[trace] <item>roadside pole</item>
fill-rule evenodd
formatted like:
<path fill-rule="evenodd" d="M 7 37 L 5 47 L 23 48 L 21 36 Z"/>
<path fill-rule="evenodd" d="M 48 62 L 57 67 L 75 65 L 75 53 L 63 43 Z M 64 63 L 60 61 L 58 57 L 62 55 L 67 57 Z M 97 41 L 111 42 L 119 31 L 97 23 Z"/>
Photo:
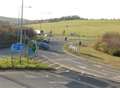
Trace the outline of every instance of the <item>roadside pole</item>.
<path fill-rule="evenodd" d="M 20 32 L 20 44 L 22 44 L 23 36 L 23 18 L 24 6 L 24 0 L 22 0 L 21 11 L 21 16 L 20 29 L 21 29 Z M 22 52 L 20 52 L 20 64 L 22 64 Z"/>
<path fill-rule="evenodd" d="M 24 1 L 22 0 L 21 12 L 21 16 L 20 29 L 21 29 L 20 32 L 20 43 L 22 43 L 23 35 L 23 30 L 22 32 L 23 26 L 23 14 L 24 10 L 23 12 L 24 8 L 23 10 L 24 6 Z"/>
<path fill-rule="evenodd" d="M 12 51 L 11 53 L 11 63 L 13 69 L 14 67 L 14 59 Z"/>

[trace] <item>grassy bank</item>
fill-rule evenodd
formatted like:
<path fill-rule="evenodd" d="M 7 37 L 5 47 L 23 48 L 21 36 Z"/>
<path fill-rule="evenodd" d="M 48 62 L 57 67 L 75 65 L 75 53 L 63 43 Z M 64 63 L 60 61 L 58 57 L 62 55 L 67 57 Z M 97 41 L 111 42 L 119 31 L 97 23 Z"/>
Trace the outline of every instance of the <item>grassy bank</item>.
<path fill-rule="evenodd" d="M 9 56 L 8 58 L 4 59 L 6 58 L 2 59 L 1 57 L 0 62 L 0 70 L 8 70 L 15 69 L 28 70 L 49 70 L 52 68 L 48 68 L 50 67 L 46 64 L 43 64 L 43 63 L 36 60 L 28 60 L 27 58 L 23 58 L 20 64 L 20 60 L 17 58 L 16 60 L 16 58 L 12 60 Z"/>
<path fill-rule="evenodd" d="M 66 50 L 71 53 L 75 54 L 76 55 L 85 57 L 90 60 L 92 61 L 92 60 L 97 62 L 107 64 L 113 66 L 113 68 L 115 68 L 120 69 L 120 58 L 118 57 L 112 56 L 101 52 L 97 51 L 91 47 L 79 47 L 78 51 L 80 52 L 76 52 L 71 49 L 69 49 L 67 45 L 63 48 Z"/>

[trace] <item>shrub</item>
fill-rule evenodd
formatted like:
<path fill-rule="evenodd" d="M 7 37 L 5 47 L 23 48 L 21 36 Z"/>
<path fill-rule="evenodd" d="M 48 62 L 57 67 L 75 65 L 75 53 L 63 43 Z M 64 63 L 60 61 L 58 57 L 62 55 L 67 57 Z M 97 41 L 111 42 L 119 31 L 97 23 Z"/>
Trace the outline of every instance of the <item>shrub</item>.
<path fill-rule="evenodd" d="M 118 33 L 107 33 L 103 35 L 102 40 L 102 41 L 107 43 L 108 45 L 108 47 L 115 48 L 120 48 L 120 34 Z"/>
<path fill-rule="evenodd" d="M 10 46 L 12 43 L 17 41 L 17 40 L 16 31 L 15 33 L 16 29 L 15 26 L 12 26 L 8 23 L 2 22 L 4 23 L 0 22 L 0 48 L 5 48 L 10 47 Z"/>
<path fill-rule="evenodd" d="M 108 53 L 107 52 L 107 48 L 108 48 L 106 43 L 104 42 L 97 42 L 95 46 L 95 49 L 100 51 Z"/>
<path fill-rule="evenodd" d="M 7 48 L 11 46 L 11 44 L 16 42 L 20 40 L 20 28 L 18 28 L 14 25 L 10 25 L 9 23 L 4 22 L 0 22 L 0 48 Z M 29 38 L 31 38 L 36 35 L 35 31 L 33 29 L 29 28 L 23 28 L 23 42 L 25 42 L 26 43 Z"/>
<path fill-rule="evenodd" d="M 23 35 L 25 35 L 29 37 L 30 38 L 34 37 L 36 34 L 36 32 L 31 28 L 24 28 L 23 31 Z"/>
<path fill-rule="evenodd" d="M 120 58 L 120 50 L 118 50 L 114 52 L 113 55 L 115 56 L 119 56 Z"/>
<path fill-rule="evenodd" d="M 98 40 L 94 47 L 95 49 L 109 54 L 116 56 L 120 56 L 120 34 L 118 33 L 107 33 L 105 34 L 104 34 L 100 40 Z"/>

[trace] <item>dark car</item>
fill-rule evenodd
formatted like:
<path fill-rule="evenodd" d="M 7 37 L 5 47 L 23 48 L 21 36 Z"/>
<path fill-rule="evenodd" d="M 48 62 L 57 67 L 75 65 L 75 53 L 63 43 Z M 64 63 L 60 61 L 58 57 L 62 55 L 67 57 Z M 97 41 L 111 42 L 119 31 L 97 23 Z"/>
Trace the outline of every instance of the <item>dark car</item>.
<path fill-rule="evenodd" d="M 42 40 L 42 42 L 46 43 L 50 43 L 50 41 L 48 40 Z"/>
<path fill-rule="evenodd" d="M 44 42 L 38 42 L 38 45 L 39 49 L 48 50 L 49 50 L 50 47 L 48 46 L 50 45 Z"/>

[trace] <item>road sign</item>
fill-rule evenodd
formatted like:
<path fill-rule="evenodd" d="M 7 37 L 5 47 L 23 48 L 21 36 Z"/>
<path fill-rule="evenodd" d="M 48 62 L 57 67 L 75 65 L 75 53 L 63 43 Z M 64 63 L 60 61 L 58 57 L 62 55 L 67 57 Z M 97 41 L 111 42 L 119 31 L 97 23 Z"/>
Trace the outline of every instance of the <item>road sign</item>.
<path fill-rule="evenodd" d="M 35 54 L 32 49 L 33 48 L 28 48 L 28 56 L 32 58 L 33 56 L 34 58 L 34 54 Z"/>
<path fill-rule="evenodd" d="M 28 55 L 29 57 L 33 57 L 37 56 L 37 54 L 38 48 L 37 50 L 38 46 L 37 48 L 37 42 L 33 40 L 34 41 L 30 41 L 28 44 Z"/>
<path fill-rule="evenodd" d="M 19 53 L 23 52 L 25 47 L 24 44 L 18 43 L 14 43 L 13 45 L 12 43 L 11 50 L 13 53 Z"/>

